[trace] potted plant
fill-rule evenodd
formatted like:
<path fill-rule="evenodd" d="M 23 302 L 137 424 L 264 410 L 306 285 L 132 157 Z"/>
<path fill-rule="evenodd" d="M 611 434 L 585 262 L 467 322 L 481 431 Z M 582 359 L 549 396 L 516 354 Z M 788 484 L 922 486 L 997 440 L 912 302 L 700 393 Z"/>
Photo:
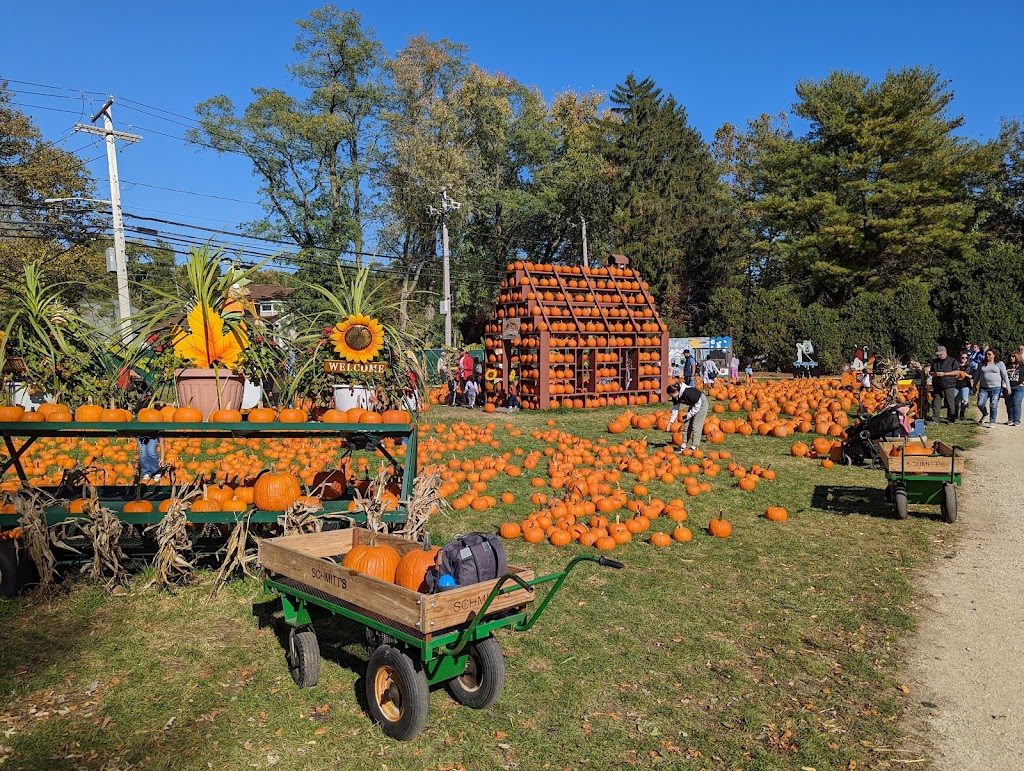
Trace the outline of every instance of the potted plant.
<path fill-rule="evenodd" d="M 331 406 L 341 409 L 358 406 L 368 409 L 401 408 L 408 400 L 408 391 L 412 383 L 422 384 L 416 352 L 423 348 L 419 329 L 399 328 L 400 304 L 386 281 L 371 285 L 371 271 L 368 267 L 353 269 L 339 265 L 335 292 L 323 286 L 312 287 L 324 297 L 326 307 L 305 317 L 296 340 L 296 361 L 287 392 L 292 397 L 307 400 L 315 407 Z M 383 363 L 383 371 L 331 373 L 325 371 L 325 363 L 332 360 L 340 360 L 353 364 Z M 418 377 L 410 379 L 409 372 L 416 372 Z"/>
<path fill-rule="evenodd" d="M 147 291 L 158 299 L 133 319 L 137 336 L 136 355 L 145 358 L 153 355 L 154 350 L 170 348 L 184 366 L 174 371 L 178 404 L 199 409 L 205 421 L 217 409 L 240 409 L 247 374 L 257 377 L 267 355 L 265 340 L 269 337 L 250 300 L 246 288 L 253 276 L 267 261 L 243 268 L 237 260 L 228 260 L 223 249 L 192 248 L 185 267 L 186 284 L 173 294 L 157 287 L 147 286 Z"/>

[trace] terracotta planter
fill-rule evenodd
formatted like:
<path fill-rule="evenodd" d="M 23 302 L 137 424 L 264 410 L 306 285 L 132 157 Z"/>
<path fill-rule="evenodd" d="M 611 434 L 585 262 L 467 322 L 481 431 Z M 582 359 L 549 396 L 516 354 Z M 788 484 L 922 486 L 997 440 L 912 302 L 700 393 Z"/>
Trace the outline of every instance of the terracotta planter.
<path fill-rule="evenodd" d="M 218 409 L 240 409 L 244 390 L 245 378 L 226 369 L 207 369 L 192 368 L 175 370 L 175 379 L 179 406 L 191 406 L 201 411 L 204 420 L 208 420 L 211 413 Z"/>

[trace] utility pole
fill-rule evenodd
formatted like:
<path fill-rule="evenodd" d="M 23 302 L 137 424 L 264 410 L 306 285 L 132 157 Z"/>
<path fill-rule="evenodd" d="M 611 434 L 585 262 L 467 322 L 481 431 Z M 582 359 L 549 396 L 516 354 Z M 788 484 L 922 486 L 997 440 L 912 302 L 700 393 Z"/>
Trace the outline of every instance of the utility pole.
<path fill-rule="evenodd" d="M 580 215 L 581 226 L 582 230 L 583 265 L 586 269 L 590 267 L 589 263 L 587 233 L 587 222 L 584 217 Z"/>
<path fill-rule="evenodd" d="M 119 316 L 123 344 L 127 342 L 131 329 L 130 320 L 131 310 L 127 271 L 125 238 L 120 196 L 115 140 L 120 140 L 131 143 L 142 140 L 142 136 L 115 131 L 112 123 L 111 108 L 114 100 L 112 96 L 90 120 L 94 124 L 102 116 L 104 125 L 102 129 L 94 125 L 75 124 L 75 130 L 97 135 L 105 138 L 108 164 L 112 215 Z"/>
<path fill-rule="evenodd" d="M 450 348 L 453 344 L 452 331 L 452 301 L 450 277 L 450 262 L 448 228 L 448 212 L 460 210 L 462 204 L 449 198 L 447 192 L 447 187 L 442 187 L 441 194 L 441 207 L 439 211 L 429 206 L 430 213 L 436 216 L 440 213 L 442 234 L 443 278 L 443 290 L 442 311 L 445 316 L 445 346 Z"/>

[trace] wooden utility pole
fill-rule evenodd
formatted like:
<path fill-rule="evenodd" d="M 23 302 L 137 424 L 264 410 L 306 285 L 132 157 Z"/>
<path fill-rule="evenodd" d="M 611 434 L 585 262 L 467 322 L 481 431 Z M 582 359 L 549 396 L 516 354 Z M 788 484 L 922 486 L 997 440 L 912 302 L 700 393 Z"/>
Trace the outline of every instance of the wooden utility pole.
<path fill-rule="evenodd" d="M 131 328 L 130 320 L 131 310 L 126 261 L 126 249 L 122 211 L 121 206 L 115 140 L 121 140 L 131 143 L 142 140 L 141 136 L 114 130 L 111 114 L 111 108 L 114 100 L 111 96 L 103 106 L 90 120 L 94 124 L 102 116 L 104 125 L 102 129 L 93 125 L 76 124 L 74 130 L 97 135 L 105 138 L 107 154 L 112 215 L 119 316 L 122 338 L 122 342 L 127 342 Z"/>

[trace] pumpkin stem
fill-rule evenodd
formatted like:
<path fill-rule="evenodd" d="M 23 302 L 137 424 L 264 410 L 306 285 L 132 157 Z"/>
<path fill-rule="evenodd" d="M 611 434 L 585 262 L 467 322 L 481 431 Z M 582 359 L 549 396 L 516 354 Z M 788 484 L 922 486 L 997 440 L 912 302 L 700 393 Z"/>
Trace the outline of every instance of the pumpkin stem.
<path fill-rule="evenodd" d="M 423 551 L 431 551 L 431 538 L 429 532 L 425 532 L 423 542 Z"/>

